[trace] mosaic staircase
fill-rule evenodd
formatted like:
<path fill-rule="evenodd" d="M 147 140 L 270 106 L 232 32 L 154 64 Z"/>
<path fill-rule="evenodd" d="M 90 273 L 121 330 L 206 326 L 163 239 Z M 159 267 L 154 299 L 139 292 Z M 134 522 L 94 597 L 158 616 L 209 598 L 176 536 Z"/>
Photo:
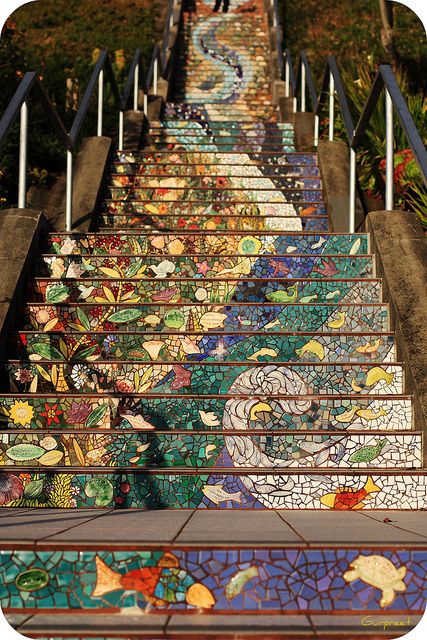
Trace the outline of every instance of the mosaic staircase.
<path fill-rule="evenodd" d="M 366 234 L 329 234 L 327 208 L 316 154 L 296 152 L 292 125 L 280 122 L 270 94 L 267 19 L 262 2 L 239 2 L 228 15 L 212 15 L 209 5 L 197 1 L 197 12 L 184 13 L 174 102 L 167 104 L 163 120 L 151 123 L 144 150 L 117 152 L 95 232 L 83 234 L 50 233 L 37 258 L 19 330 L 11 335 L 1 398 L 0 503 L 6 513 L 37 518 L 37 507 L 59 519 L 57 508 L 69 509 L 79 519 L 56 539 L 56 531 L 14 544 L 3 542 L 1 604 L 10 615 L 79 612 L 150 612 L 135 627 L 104 632 L 111 637 L 166 637 L 165 624 L 154 631 L 147 620 L 199 611 L 173 633 L 188 636 L 202 618 L 224 633 L 245 633 L 244 617 L 257 612 L 282 619 L 281 635 L 296 633 L 290 617 L 334 613 L 344 627 L 348 612 L 422 614 L 427 538 L 416 532 L 405 546 L 359 535 L 368 520 L 379 526 L 384 514 L 403 519 L 427 506 L 426 474 L 422 464 L 422 436 L 412 421 L 412 399 L 405 391 L 405 370 L 398 358 L 388 304 L 384 304 Z M 275 537 L 272 517 L 296 530 L 295 513 L 330 528 L 329 542 L 310 545 L 303 537 L 287 542 Z M 335 541 L 337 512 L 351 524 L 353 538 Z M 179 533 L 194 516 L 200 534 L 180 542 Z M 100 530 L 87 534 L 78 527 L 96 520 Z M 235 538 L 257 524 L 251 541 Z M 260 616 L 249 623 L 252 636 L 257 632 Z M 258 637 L 275 629 L 271 620 Z M 303 631 L 313 638 L 312 619 Z M 147 525 L 152 538 L 140 540 Z M 175 532 L 171 538 L 162 537 L 171 527 Z M 214 528 L 223 527 L 219 543 Z M 84 637 L 98 634 L 87 628 Z"/>

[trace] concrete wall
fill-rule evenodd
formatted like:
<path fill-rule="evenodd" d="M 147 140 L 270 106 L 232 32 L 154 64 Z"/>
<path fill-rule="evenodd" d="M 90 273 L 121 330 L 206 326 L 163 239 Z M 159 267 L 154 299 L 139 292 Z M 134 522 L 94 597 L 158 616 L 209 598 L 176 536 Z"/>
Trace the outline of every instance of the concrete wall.
<path fill-rule="evenodd" d="M 414 395 L 415 411 L 414 427 L 423 431 L 427 438 L 427 243 L 419 219 L 413 212 L 399 211 L 376 211 L 369 214 L 367 220 L 367 229 L 370 235 L 370 248 L 376 255 L 377 275 L 383 279 L 383 299 L 391 305 L 392 328 L 396 333 L 398 360 L 405 363 L 406 392 Z M 425 446 L 423 455 L 427 454 Z"/>

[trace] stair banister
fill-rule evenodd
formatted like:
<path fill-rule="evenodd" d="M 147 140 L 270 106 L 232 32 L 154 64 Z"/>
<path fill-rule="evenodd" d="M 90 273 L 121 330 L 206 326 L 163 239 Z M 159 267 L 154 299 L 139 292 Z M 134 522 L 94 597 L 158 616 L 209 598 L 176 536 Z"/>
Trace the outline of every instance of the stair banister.
<path fill-rule="evenodd" d="M 427 151 L 412 117 L 390 65 L 380 65 L 379 69 L 351 140 L 351 147 L 356 151 L 366 130 L 373 112 L 384 89 L 385 92 L 386 108 L 386 185 L 385 189 L 386 197 L 386 210 L 390 211 L 394 208 L 393 185 L 394 163 L 394 123 L 393 112 L 395 113 L 405 135 L 421 174 L 424 183 L 427 187 Z"/>
<path fill-rule="evenodd" d="M 64 144 L 67 148 L 71 148 L 72 144 L 69 136 L 49 97 L 46 93 L 36 73 L 37 72 L 26 72 L 5 111 L 0 121 L 0 148 L 4 143 L 12 126 L 17 118 L 19 113 L 20 119 L 20 125 L 18 187 L 18 208 L 25 208 L 26 204 L 27 162 L 28 132 L 28 116 L 30 100 L 34 96 L 41 104 L 58 137 Z"/>

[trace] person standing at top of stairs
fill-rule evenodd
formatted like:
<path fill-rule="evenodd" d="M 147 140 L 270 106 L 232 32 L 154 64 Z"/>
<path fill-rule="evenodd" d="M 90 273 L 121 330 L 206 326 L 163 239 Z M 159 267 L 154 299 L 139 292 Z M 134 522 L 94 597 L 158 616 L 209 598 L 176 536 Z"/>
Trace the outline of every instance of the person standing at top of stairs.
<path fill-rule="evenodd" d="M 218 12 L 220 10 L 221 6 L 221 3 L 223 6 L 223 11 L 224 13 L 228 12 L 229 8 L 230 0 L 215 0 L 215 5 L 213 10 L 214 12 Z"/>

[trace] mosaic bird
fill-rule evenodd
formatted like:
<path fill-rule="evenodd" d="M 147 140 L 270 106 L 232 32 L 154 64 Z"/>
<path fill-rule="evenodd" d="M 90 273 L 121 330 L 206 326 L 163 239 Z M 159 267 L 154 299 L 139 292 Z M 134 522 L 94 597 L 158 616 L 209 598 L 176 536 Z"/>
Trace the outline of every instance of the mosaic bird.
<path fill-rule="evenodd" d="M 201 609 L 211 609 L 215 603 L 214 597 L 209 589 L 201 583 L 196 581 L 186 570 L 180 568 L 178 558 L 167 551 L 160 559 L 155 566 L 146 566 L 121 574 L 110 568 L 98 555 L 95 559 L 96 567 L 96 583 L 91 597 L 99 597 L 117 590 L 134 591 L 141 593 L 150 604 L 161 606 L 182 602 Z"/>
<path fill-rule="evenodd" d="M 321 266 L 317 265 L 313 268 L 312 272 L 316 272 L 326 277 L 331 277 L 339 273 L 335 263 L 329 256 L 328 258 L 321 258 Z"/>
<path fill-rule="evenodd" d="M 361 509 L 365 506 L 363 501 L 369 499 L 371 493 L 382 491 L 379 487 L 373 483 L 372 477 L 368 477 L 365 486 L 360 489 L 356 489 L 349 487 L 340 487 L 334 492 L 326 494 L 320 497 L 320 502 L 324 505 L 332 509 L 340 510 Z"/>

